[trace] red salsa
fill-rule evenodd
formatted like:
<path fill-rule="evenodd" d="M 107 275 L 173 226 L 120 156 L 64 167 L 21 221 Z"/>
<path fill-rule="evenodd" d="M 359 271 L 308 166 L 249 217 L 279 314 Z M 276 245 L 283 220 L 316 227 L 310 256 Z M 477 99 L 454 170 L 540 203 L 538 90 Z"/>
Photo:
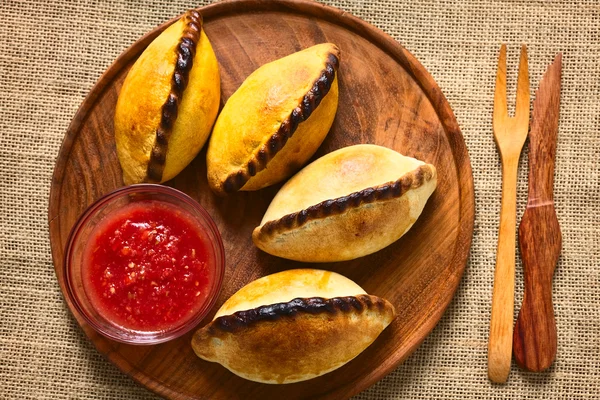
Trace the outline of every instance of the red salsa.
<path fill-rule="evenodd" d="M 215 274 L 215 267 L 209 253 L 211 246 L 206 235 L 188 213 L 172 205 L 156 201 L 133 203 L 106 217 L 96 226 L 85 249 L 82 275 L 85 289 L 95 309 L 107 320 L 126 329 L 149 332 L 166 330 L 182 324 L 192 316 L 208 301 L 209 290 Z"/>

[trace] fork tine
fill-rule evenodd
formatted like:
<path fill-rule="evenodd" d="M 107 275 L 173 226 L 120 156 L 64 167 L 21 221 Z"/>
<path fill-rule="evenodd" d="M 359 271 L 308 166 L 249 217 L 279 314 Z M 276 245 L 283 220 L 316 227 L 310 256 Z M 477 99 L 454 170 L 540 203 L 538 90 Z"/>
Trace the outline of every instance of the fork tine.
<path fill-rule="evenodd" d="M 502 44 L 499 55 L 494 100 L 494 104 L 493 119 L 494 123 L 501 123 L 508 118 L 508 114 L 506 94 L 506 45 Z"/>
<path fill-rule="evenodd" d="M 517 93 L 515 113 L 515 117 L 517 120 L 519 125 L 528 124 L 530 111 L 530 90 L 529 83 L 528 62 L 527 49 L 526 45 L 522 45 L 521 50 L 519 69 L 517 88 Z"/>

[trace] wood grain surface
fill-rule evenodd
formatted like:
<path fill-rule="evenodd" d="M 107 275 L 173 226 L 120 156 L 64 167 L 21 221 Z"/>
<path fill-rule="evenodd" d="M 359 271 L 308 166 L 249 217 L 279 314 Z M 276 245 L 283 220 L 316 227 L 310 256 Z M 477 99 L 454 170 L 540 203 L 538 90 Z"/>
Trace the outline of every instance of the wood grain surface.
<path fill-rule="evenodd" d="M 507 381 L 511 366 L 513 327 L 516 247 L 515 243 L 516 221 L 517 176 L 520 154 L 527 137 L 529 124 L 529 105 L 530 97 L 527 50 L 522 45 L 520 57 L 515 114 L 513 118 L 508 116 L 506 89 L 506 45 L 502 45 L 499 56 L 494 103 L 493 122 L 493 133 L 502 161 L 502 192 L 500 221 L 494 278 L 488 347 L 488 378 L 495 383 L 503 383 Z"/>
<path fill-rule="evenodd" d="M 529 137 L 529 189 L 527 206 L 519 227 L 519 242 L 523 264 L 524 282 L 524 294 L 522 303 L 514 330 L 513 341 L 513 349 L 515 360 L 519 366 L 525 369 L 538 372 L 547 369 L 555 360 L 557 348 L 557 333 L 552 298 L 552 281 L 562 244 L 562 238 L 553 200 L 554 172 L 558 130 L 561 83 L 562 55 L 559 54 L 543 76 L 533 106 L 532 125 Z"/>
<path fill-rule="evenodd" d="M 328 41 L 338 44 L 342 52 L 339 75 L 340 95 L 338 112 L 331 131 L 315 157 L 351 144 L 372 143 L 386 146 L 435 165 L 438 172 L 438 186 L 417 223 L 401 240 L 374 254 L 354 261 L 315 265 L 347 275 L 372 294 L 389 299 L 399 312 L 399 316 L 365 352 L 340 369 L 310 381 L 286 385 L 263 385 L 243 380 L 219 365 L 201 360 L 194 355 L 190 345 L 191 333 L 174 341 L 154 346 L 135 346 L 116 343 L 97 334 L 75 313 L 75 317 L 98 350 L 136 381 L 163 396 L 174 399 L 345 398 L 358 393 L 382 378 L 413 352 L 440 319 L 458 286 L 468 256 L 473 228 L 474 200 L 471 168 L 466 147 L 451 109 L 435 82 L 415 58 L 389 36 L 347 13 L 309 1 L 261 1 L 239 0 L 218 3 L 202 8 L 206 29 L 220 64 L 223 99 L 227 99 L 250 73 L 260 65 L 317 43 Z M 146 35 L 124 52 L 104 74 L 85 100 L 68 129 L 56 164 L 50 193 L 49 220 L 52 254 L 59 283 L 64 292 L 63 253 L 69 232 L 80 214 L 97 198 L 123 185 L 114 143 L 113 116 L 118 93 L 129 68 L 146 46 L 166 27 L 166 23 Z M 255 192 L 234 194 L 223 199 L 212 195 L 207 185 L 204 149 L 183 172 L 167 184 L 185 192 L 201 203 L 211 214 L 223 236 L 227 263 L 223 289 L 214 310 L 202 324 L 207 323 L 221 304 L 237 290 L 253 279 L 285 269 L 310 266 L 273 257 L 256 249 L 251 240 L 251 232 L 259 223 L 278 186 Z"/>

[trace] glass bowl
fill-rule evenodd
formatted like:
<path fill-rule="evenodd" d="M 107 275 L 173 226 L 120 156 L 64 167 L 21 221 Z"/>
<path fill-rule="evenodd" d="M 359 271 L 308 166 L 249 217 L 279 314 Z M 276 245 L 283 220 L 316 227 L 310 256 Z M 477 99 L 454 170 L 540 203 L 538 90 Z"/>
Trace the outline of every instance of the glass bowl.
<path fill-rule="evenodd" d="M 166 186 L 151 184 L 137 184 L 118 189 L 101 198 L 91 205 L 82 215 L 71 231 L 65 252 L 64 271 L 66 294 L 73 305 L 89 325 L 101 334 L 116 341 L 132 344 L 155 344 L 174 339 L 185 334 L 198 325 L 214 305 L 221 289 L 225 266 L 224 249 L 220 233 L 211 217 L 201 205 L 187 195 L 175 189 Z M 153 201 L 169 205 L 183 211 L 205 236 L 205 242 L 208 249 L 208 260 L 214 268 L 212 281 L 208 283 L 208 293 L 202 306 L 176 324 L 165 329 L 148 331 L 128 329 L 113 322 L 99 312 L 85 288 L 84 257 L 86 246 L 94 229 L 104 218 L 120 209 L 133 203 Z"/>

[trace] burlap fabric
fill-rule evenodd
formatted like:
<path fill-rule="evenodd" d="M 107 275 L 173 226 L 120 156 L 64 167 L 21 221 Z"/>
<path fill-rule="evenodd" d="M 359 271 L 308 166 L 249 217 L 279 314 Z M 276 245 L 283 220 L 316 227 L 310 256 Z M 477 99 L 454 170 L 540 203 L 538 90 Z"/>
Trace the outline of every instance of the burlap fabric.
<path fill-rule="evenodd" d="M 358 399 L 435 399 L 490 398 L 517 399 L 560 398 L 600 398 L 600 150 L 600 6 L 598 1 L 501 1 L 485 0 L 443 1 L 339 0 L 326 2 L 348 11 L 385 30 L 416 55 L 437 81 L 453 107 L 470 152 L 476 191 L 476 220 L 470 260 L 455 299 L 436 328 L 414 355 L 381 382 L 359 395 Z M 148 1 L 23 1 L 3 0 L 0 4 L 0 255 L 0 399 L 61 399 L 66 398 L 131 399 L 154 398 L 152 394 L 138 386 L 99 355 L 70 316 L 58 287 L 51 260 L 46 218 L 50 178 L 61 141 L 72 116 L 98 77 L 127 46 L 153 27 L 192 6 L 194 2 L 159 0 Z M 500 41 L 509 43 L 509 92 L 514 94 L 518 43 L 529 44 L 531 85 L 535 89 L 544 70 L 558 50 L 564 53 L 563 86 L 555 189 L 556 203 L 563 236 L 563 252 L 555 276 L 554 296 L 559 336 L 557 361 L 550 371 L 540 374 L 525 373 L 514 366 L 507 386 L 490 385 L 486 371 L 487 340 L 501 188 L 500 164 L 492 136 L 491 120 L 496 60 Z M 520 171 L 518 203 L 521 216 L 526 202 L 526 157 Z M 522 286 L 518 264 L 517 305 L 521 301 Z"/>

